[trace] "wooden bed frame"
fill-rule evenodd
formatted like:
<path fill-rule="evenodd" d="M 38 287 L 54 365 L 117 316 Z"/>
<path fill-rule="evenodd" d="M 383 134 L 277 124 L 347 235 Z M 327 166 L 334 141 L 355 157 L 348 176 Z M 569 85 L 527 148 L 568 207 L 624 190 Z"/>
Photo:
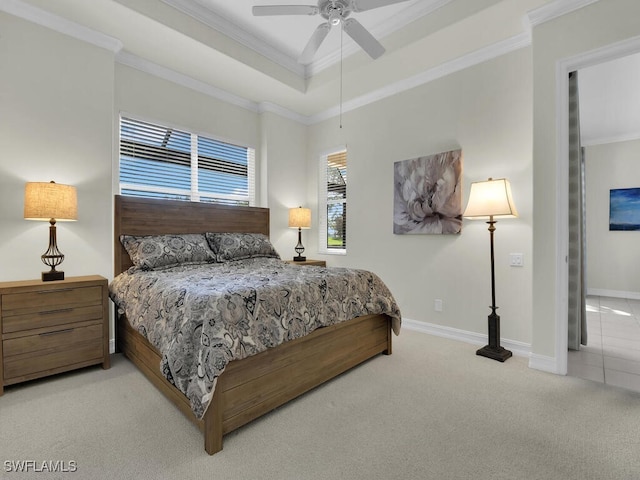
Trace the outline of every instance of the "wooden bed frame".
<path fill-rule="evenodd" d="M 296 397 L 380 353 L 391 354 L 391 318 L 385 315 L 368 315 L 332 326 L 319 329 L 306 336 L 244 359 L 231 362 L 218 379 L 213 399 L 201 421 L 192 412 L 188 399 L 162 376 L 159 368 L 161 355 L 145 338 L 132 328 L 124 317 L 116 314 L 117 348 L 139 368 L 152 383 L 204 432 L 206 452 L 211 455 L 221 450 L 223 435 L 236 429 Z M 269 210 L 264 208 L 225 206 L 201 203 L 116 196 L 114 238 L 115 276 L 133 265 L 119 239 L 120 234 L 143 235 L 170 233 L 240 232 L 269 234 Z"/>

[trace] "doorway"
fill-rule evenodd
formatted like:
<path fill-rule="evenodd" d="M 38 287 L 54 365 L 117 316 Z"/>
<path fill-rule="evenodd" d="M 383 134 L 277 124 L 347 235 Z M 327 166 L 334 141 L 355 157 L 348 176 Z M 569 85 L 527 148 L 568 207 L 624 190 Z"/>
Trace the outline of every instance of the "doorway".
<path fill-rule="evenodd" d="M 622 110 L 614 116 L 616 99 L 607 98 L 606 92 L 623 92 L 627 80 L 637 92 L 640 78 L 640 45 L 636 42 L 611 46 L 572 62 L 571 58 L 563 65 L 568 71 L 577 70 L 580 88 L 580 124 L 585 163 L 586 235 L 585 242 L 586 250 L 579 248 L 588 272 L 580 282 L 574 268 L 567 266 L 568 309 L 572 317 L 576 282 L 585 287 L 581 295 L 586 303 L 586 321 L 587 337 L 577 351 L 565 351 L 567 362 L 567 374 L 640 391 L 640 274 L 627 274 L 626 269 L 635 271 L 627 260 L 637 248 L 638 232 L 610 232 L 608 228 L 610 189 L 640 186 L 640 173 L 636 173 L 637 163 L 631 164 L 630 159 L 640 157 L 640 119 L 631 118 L 626 125 L 616 125 L 616 121 L 624 117 Z M 632 93 L 623 99 L 621 108 L 640 110 L 640 92 Z M 572 327 L 564 329 L 563 335 L 567 345 L 575 347 L 575 331 L 568 335 Z M 567 220 L 575 217 L 580 204 L 572 201 L 566 213 Z M 567 233 L 569 253 L 575 252 L 576 235 Z M 559 166 L 564 159 L 568 164 L 571 149 L 567 146 L 567 156 L 559 155 Z M 575 169 L 571 168 L 567 184 L 575 180 Z M 569 137 L 569 132 L 560 132 L 562 140 Z M 568 186 L 565 195 L 569 196 Z"/>

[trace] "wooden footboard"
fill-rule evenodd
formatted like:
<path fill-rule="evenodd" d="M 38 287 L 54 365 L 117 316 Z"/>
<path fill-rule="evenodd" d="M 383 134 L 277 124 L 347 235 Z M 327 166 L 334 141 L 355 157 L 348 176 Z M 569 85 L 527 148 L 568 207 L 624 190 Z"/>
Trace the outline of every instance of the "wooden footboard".
<path fill-rule="evenodd" d="M 193 415 L 187 398 L 164 378 L 159 370 L 160 355 L 149 342 L 132 328 L 123 316 L 118 319 L 118 348 L 189 418 L 204 432 L 206 453 L 213 454 L 221 450 L 223 435 L 232 431 L 380 353 L 391 354 L 391 319 L 385 315 L 368 315 L 329 327 L 320 328 L 311 334 L 247 358 L 231 362 L 219 378 L 213 399 L 202 421 Z"/>

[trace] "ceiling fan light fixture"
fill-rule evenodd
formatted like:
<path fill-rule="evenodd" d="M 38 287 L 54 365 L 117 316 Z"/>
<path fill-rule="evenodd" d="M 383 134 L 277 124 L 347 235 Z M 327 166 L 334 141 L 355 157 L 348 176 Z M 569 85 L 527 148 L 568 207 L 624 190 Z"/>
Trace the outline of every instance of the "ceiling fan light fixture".
<path fill-rule="evenodd" d="M 330 15 L 328 20 L 331 25 L 333 26 L 337 26 L 341 23 L 342 19 L 342 16 L 340 11 L 338 10 L 334 10 Z"/>

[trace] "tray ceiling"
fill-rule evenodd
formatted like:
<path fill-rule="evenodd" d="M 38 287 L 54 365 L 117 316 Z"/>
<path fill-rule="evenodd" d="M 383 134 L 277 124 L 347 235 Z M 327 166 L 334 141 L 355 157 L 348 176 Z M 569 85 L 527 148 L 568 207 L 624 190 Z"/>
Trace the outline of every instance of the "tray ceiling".
<path fill-rule="evenodd" d="M 343 37 L 343 59 L 341 63 L 340 29 L 333 29 L 309 65 L 300 65 L 296 60 L 313 31 L 322 20 L 319 16 L 254 17 L 250 11 L 253 5 L 286 4 L 316 4 L 313 0 L 72 0 L 8 0 L 0 5 L 1 10 L 81 38 L 96 34 L 101 37 L 96 44 L 115 51 L 117 61 L 213 95 L 247 108 L 269 110 L 312 123 L 337 114 L 340 88 L 345 111 L 393 94 L 501 54 L 530 44 L 530 26 L 583 7 L 598 0 L 413 0 L 353 14 L 386 48 L 386 54 L 373 61 L 347 36 Z M 631 139 L 640 137 L 640 91 L 637 87 L 640 76 L 640 62 L 637 56 L 588 69 L 581 76 L 582 129 L 585 141 L 593 143 L 608 139 Z"/>

